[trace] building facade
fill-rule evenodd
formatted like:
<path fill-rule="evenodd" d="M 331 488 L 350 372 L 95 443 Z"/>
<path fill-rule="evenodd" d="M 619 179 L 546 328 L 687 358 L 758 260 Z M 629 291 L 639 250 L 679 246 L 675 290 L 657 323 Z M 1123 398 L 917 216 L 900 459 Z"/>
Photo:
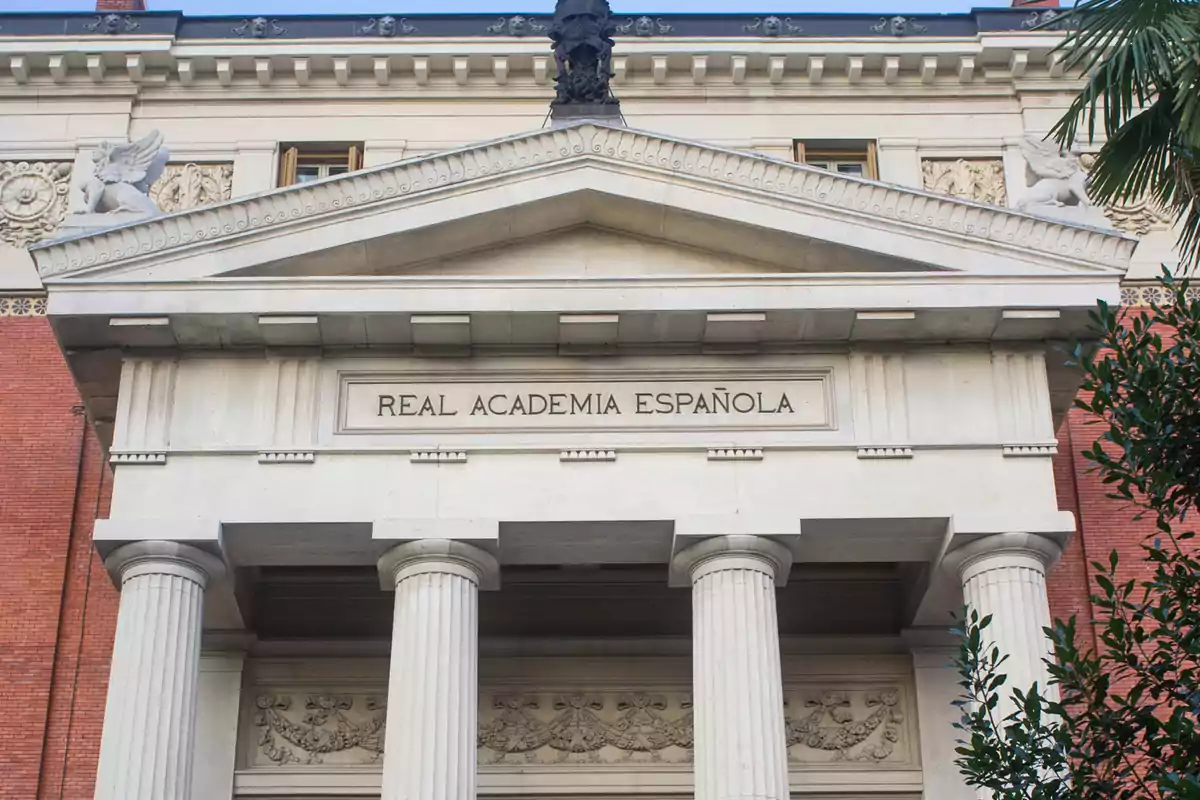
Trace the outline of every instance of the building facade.
<path fill-rule="evenodd" d="M 10 713 L 0 798 L 597 798 L 971 798 L 955 771 L 951 616 L 965 601 L 992 615 L 1015 683 L 1039 679 L 1049 617 L 1089 613 L 1087 559 L 1114 547 L 1133 553 L 1141 532 L 1109 503 L 1077 454 L 1094 435 L 1069 409 L 1079 380 L 1064 355 L 1097 301 L 1137 303 L 1173 251 L 1168 221 L 1146 204 L 1107 209 L 1099 227 L 1027 212 L 1037 169 L 1024 155 L 1063 112 L 1078 84 L 1063 68 L 1053 8 L 986 9 L 946 16 L 618 14 L 613 84 L 623 118 L 549 123 L 555 68 L 544 15 L 189 17 L 109 0 L 94 14 L 0 15 L 0 471 L 1 694 Z M 104 142 L 138 140 L 160 131 L 171 157 L 150 195 L 164 214 L 82 233 L 69 228 L 94 151 Z"/>

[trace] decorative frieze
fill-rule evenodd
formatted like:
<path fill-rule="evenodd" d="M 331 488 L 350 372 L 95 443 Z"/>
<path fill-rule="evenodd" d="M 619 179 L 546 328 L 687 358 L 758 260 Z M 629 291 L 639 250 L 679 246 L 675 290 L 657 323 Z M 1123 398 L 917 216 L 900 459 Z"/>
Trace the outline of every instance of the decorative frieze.
<path fill-rule="evenodd" d="M 358 696 L 347 694 L 262 694 L 255 698 L 253 724 L 257 731 L 255 762 L 278 765 L 297 764 L 311 765 L 330 764 L 377 764 L 382 760 L 386 701 L 376 695 Z"/>
<path fill-rule="evenodd" d="M 480 767 L 559 765 L 641 764 L 648 768 L 693 762 L 693 710 L 691 693 L 685 689 L 651 688 L 544 691 L 500 690 L 481 692 L 478 740 Z M 354 690 L 325 692 L 265 691 L 255 697 L 251 722 L 253 743 L 251 766 L 378 767 L 383 757 L 387 700 L 383 691 Z M 785 692 L 785 731 L 789 765 L 800 768 L 835 763 L 887 766 L 911 762 L 910 728 L 906 720 L 907 697 L 901 685 L 793 689 Z"/>
<path fill-rule="evenodd" d="M 0 241 L 18 247 L 25 247 L 48 237 L 58 228 L 66 213 L 72 164 L 62 162 L 22 162 L 0 162 Z"/>
<path fill-rule="evenodd" d="M 921 159 L 923 186 L 927 190 L 965 199 L 1000 206 L 1007 205 L 1007 198 L 1002 159 L 960 159 Z"/>
<path fill-rule="evenodd" d="M 0 296 L 0 318 L 7 317 L 38 317 L 45 316 L 47 301 L 45 297 L 16 296 L 10 297 Z"/>
<path fill-rule="evenodd" d="M 1123 285 L 1121 289 L 1121 299 L 1122 305 L 1131 306 L 1148 306 L 1152 304 L 1167 305 L 1173 303 L 1173 294 L 1157 282 L 1148 282 L 1146 283 L 1131 283 Z M 1200 286 L 1194 286 L 1186 289 L 1186 296 L 1193 301 L 1200 300 Z"/>
<path fill-rule="evenodd" d="M 152 187 L 149 194 L 162 212 L 167 213 L 202 207 L 229 200 L 232 194 L 233 163 L 208 164 L 168 164 L 159 180 Z"/>

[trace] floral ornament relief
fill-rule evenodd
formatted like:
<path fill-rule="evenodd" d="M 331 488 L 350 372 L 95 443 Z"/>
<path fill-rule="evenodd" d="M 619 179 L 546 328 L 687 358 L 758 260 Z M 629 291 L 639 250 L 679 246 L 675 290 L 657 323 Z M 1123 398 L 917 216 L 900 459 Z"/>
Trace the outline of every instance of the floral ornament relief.
<path fill-rule="evenodd" d="M 694 739 L 692 698 L 688 692 L 628 691 L 511 692 L 483 693 L 478 734 L 479 760 L 482 765 L 691 764 Z M 255 764 L 262 766 L 285 765 L 370 766 L 380 764 L 384 745 L 385 703 L 375 695 L 335 693 L 319 694 L 259 694 L 252 720 L 256 736 Z M 792 695 L 801 712 L 784 717 L 790 762 L 799 766 L 845 761 L 867 764 L 897 762 L 907 751 L 896 752 L 905 732 L 901 689 L 888 687 L 876 689 L 829 690 Z"/>
<path fill-rule="evenodd" d="M 150 196 L 162 213 L 169 213 L 218 203 L 231 199 L 233 164 L 168 164 L 162 175 L 151 188 Z"/>
<path fill-rule="evenodd" d="M 58 228 L 66 212 L 72 164 L 68 163 L 34 162 L 2 162 L 0 166 L 0 241 L 18 247 L 25 247 L 50 236 Z"/>
<path fill-rule="evenodd" d="M 1156 230 L 1165 230 L 1171 227 L 1173 218 L 1171 214 L 1157 205 L 1148 196 L 1136 201 L 1128 201 L 1103 208 L 1105 215 L 1115 228 L 1127 234 L 1140 237 Z M 1082 154 L 1079 158 L 1081 167 L 1090 171 L 1095 162 L 1095 154 Z"/>
<path fill-rule="evenodd" d="M 833 754 L 835 760 L 878 762 L 890 757 L 901 737 L 904 718 L 899 703 L 899 693 L 892 688 L 866 692 L 863 701 L 868 712 L 864 718 L 856 719 L 849 692 L 840 691 L 826 691 L 804 702 L 809 712 L 801 716 L 789 717 L 786 722 L 787 743 L 789 748 L 800 746 Z"/>
<path fill-rule="evenodd" d="M 928 159 L 921 162 L 924 189 L 934 192 L 1004 207 L 1007 201 L 1003 164 L 1002 160 L 944 159 Z"/>
<path fill-rule="evenodd" d="M 327 756 L 358 750 L 362 755 L 356 763 L 375 764 L 382 759 L 386 704 L 376 697 L 366 697 L 362 704 L 363 714 L 356 709 L 354 696 L 335 694 L 319 694 L 306 696 L 302 715 L 290 714 L 294 699 L 289 695 L 261 695 L 256 698 L 253 724 L 260 730 L 257 743 L 263 756 L 270 762 L 279 765 L 292 764 L 321 765 Z"/>

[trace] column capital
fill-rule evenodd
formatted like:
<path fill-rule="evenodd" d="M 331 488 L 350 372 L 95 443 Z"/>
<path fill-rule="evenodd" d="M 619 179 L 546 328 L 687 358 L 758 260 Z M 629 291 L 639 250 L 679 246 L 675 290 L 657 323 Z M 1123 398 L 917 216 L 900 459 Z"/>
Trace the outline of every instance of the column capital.
<path fill-rule="evenodd" d="M 944 557 L 943 564 L 948 568 L 956 570 L 964 582 L 978 574 L 989 569 L 1008 566 L 1028 566 L 1044 572 L 1056 562 L 1062 553 L 1062 547 L 1050 538 L 1034 533 L 1007 532 L 982 536 L 952 550 Z"/>
<path fill-rule="evenodd" d="M 432 572 L 457 574 L 471 581 L 484 590 L 499 589 L 499 566 L 495 557 L 479 547 L 452 539 L 420 539 L 399 544 L 385 552 L 377 561 L 381 585 L 387 591 L 393 590 L 399 582 L 409 577 Z"/>
<path fill-rule="evenodd" d="M 675 555 L 671 563 L 672 585 L 693 584 L 702 577 L 717 571 L 732 569 L 749 569 L 768 575 L 777 587 L 786 584 L 792 561 L 792 553 L 787 547 L 769 538 L 746 534 L 733 534 L 705 538 L 687 547 Z"/>
<path fill-rule="evenodd" d="M 211 581 L 221 578 L 226 573 L 226 565 L 221 557 L 198 547 L 176 541 L 160 540 L 141 540 L 122 545 L 108 555 L 103 563 L 115 581 L 121 584 L 135 577 L 152 574 L 176 575 L 193 581 L 204 587 Z"/>

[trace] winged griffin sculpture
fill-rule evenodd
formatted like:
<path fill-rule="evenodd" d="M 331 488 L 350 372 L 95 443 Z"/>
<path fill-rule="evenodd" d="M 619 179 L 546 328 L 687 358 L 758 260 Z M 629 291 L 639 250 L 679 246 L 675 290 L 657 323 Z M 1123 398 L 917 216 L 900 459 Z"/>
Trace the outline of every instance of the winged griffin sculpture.
<path fill-rule="evenodd" d="M 103 143 L 92 155 L 93 173 L 82 181 L 83 201 L 82 213 L 108 213 L 127 212 L 139 214 L 158 214 L 158 208 L 148 195 L 151 185 L 163 174 L 170 152 L 162 145 L 164 136 L 158 131 L 154 131 L 140 140 L 126 144 Z"/>
<path fill-rule="evenodd" d="M 110 227 L 156 215 L 161 212 L 149 195 L 150 188 L 163 173 L 170 153 L 164 146 L 162 133 L 155 131 L 137 141 L 126 143 L 103 142 L 90 156 L 82 155 L 77 159 L 73 171 L 71 190 L 71 208 L 60 228 L 60 234 L 67 235 Z"/>
<path fill-rule="evenodd" d="M 1092 204 L 1087 194 L 1088 176 L 1077 155 L 1061 148 L 1057 143 L 1029 137 L 1023 140 L 1021 146 L 1027 165 L 1027 191 L 1017 204 L 1018 210 L 1037 215 L 1101 227 L 1111 227 L 1101 210 Z"/>

